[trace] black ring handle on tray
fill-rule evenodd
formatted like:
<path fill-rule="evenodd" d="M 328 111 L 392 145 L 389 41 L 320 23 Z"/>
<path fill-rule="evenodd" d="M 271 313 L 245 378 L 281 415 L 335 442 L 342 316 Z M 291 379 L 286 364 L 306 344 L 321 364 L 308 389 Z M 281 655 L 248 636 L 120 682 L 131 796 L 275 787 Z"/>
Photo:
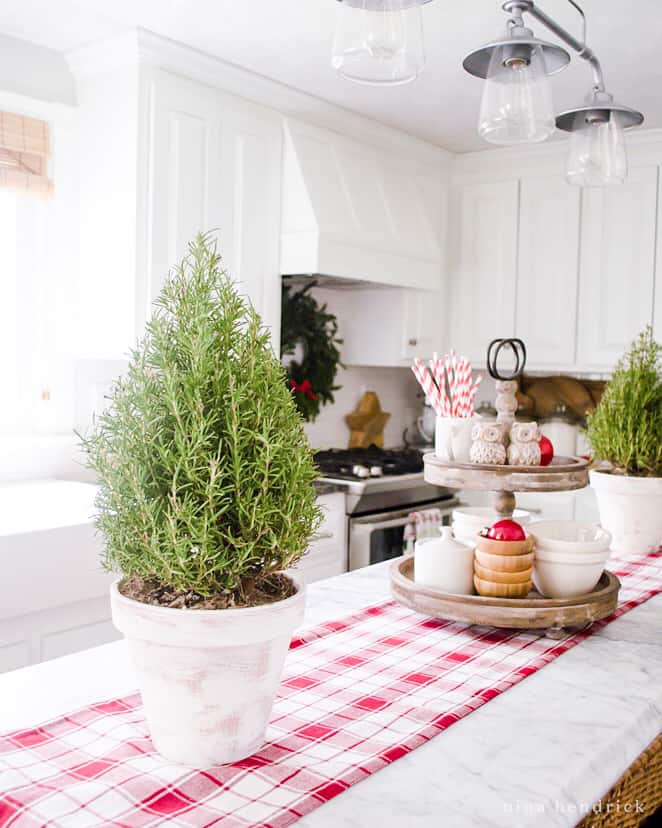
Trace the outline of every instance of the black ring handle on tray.
<path fill-rule="evenodd" d="M 515 380 L 523 371 L 526 363 L 527 354 L 524 342 L 518 338 L 494 339 L 488 347 L 487 356 L 487 369 L 490 376 L 495 379 L 505 381 Z M 511 350 L 515 356 L 516 363 L 513 373 L 509 375 L 504 375 L 499 373 L 497 366 L 499 355 L 503 348 Z"/>

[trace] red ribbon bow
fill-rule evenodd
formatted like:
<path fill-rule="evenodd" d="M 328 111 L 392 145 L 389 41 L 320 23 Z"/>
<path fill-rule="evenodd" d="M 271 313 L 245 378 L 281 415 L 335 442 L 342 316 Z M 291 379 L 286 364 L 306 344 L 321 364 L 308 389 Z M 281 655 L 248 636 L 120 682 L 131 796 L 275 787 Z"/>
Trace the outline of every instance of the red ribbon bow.
<path fill-rule="evenodd" d="M 313 392 L 311 384 L 309 379 L 305 379 L 302 383 L 298 383 L 292 378 L 290 385 L 293 393 L 301 393 L 308 397 L 314 401 L 318 399 L 317 395 Z"/>

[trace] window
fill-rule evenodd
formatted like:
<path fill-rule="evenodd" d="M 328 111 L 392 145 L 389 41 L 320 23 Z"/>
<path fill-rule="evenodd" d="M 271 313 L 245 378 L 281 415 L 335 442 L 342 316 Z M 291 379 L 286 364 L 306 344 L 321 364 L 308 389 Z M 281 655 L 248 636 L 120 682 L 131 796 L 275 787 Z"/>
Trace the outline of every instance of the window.
<path fill-rule="evenodd" d="M 66 181 L 47 198 L 42 197 L 51 191 L 47 161 L 48 124 L 43 121 L 0 112 L 0 432 L 32 432 L 53 433 L 71 430 L 73 422 L 73 373 L 77 307 L 76 303 L 75 258 L 77 239 L 77 210 L 70 181 Z"/>

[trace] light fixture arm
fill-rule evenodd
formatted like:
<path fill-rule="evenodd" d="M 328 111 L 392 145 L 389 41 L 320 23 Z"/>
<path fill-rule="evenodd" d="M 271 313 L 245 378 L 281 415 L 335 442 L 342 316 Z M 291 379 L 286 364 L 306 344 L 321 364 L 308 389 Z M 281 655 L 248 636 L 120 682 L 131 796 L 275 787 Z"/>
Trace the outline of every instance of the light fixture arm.
<path fill-rule="evenodd" d="M 583 31 L 580 41 L 549 16 L 532 0 L 507 0 L 502 7 L 505 11 L 512 14 L 515 21 L 521 21 L 523 12 L 528 13 L 542 24 L 566 44 L 576 51 L 578 55 L 590 64 L 593 75 L 593 89 L 597 92 L 605 92 L 604 78 L 601 65 L 596 55 L 586 44 L 586 22 L 584 13 L 580 6 L 573 0 L 567 0 L 581 14 Z"/>

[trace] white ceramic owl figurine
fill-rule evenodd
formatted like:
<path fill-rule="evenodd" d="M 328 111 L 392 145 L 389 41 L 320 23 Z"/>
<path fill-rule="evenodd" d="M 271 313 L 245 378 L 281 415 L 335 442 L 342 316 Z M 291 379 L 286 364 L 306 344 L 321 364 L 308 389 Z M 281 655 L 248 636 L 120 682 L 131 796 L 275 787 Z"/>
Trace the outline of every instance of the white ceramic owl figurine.
<path fill-rule="evenodd" d="M 505 425 L 493 422 L 477 422 L 472 428 L 472 445 L 470 451 L 470 461 L 473 463 L 502 465 L 506 463 L 506 450 L 504 445 L 506 432 Z"/>
<path fill-rule="evenodd" d="M 538 442 L 539 436 L 537 423 L 533 422 L 514 422 L 511 427 L 510 432 L 510 444 L 508 448 L 508 463 L 511 465 L 540 465 L 541 457 L 541 450 Z"/>

